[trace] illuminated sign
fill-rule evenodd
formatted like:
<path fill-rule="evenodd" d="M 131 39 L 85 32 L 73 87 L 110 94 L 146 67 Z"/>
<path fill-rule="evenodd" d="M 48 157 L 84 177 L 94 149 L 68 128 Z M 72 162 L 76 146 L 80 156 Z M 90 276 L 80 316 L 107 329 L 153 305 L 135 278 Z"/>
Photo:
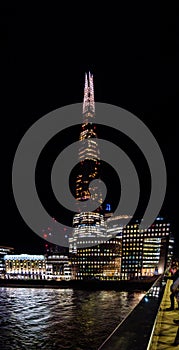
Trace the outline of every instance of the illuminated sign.
<path fill-rule="evenodd" d="M 110 204 L 106 204 L 106 211 L 111 211 L 111 205 Z"/>

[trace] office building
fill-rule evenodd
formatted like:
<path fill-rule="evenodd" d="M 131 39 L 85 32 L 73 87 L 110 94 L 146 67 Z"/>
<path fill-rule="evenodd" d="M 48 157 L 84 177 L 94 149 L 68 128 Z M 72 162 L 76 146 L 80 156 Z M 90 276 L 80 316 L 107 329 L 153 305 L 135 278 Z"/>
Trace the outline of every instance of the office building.
<path fill-rule="evenodd" d="M 139 222 L 134 222 L 129 224 L 124 227 L 122 237 L 122 252 L 121 275 L 121 279 L 128 279 L 139 278 L 147 276 L 152 276 L 155 274 L 159 274 L 163 273 L 166 267 L 167 262 L 171 260 L 172 253 L 173 249 L 172 246 L 174 242 L 171 238 L 172 236 L 171 234 L 170 223 L 166 222 L 162 217 L 158 217 L 152 225 L 147 229 L 139 229 Z"/>
<path fill-rule="evenodd" d="M 21 254 L 15 255 L 9 254 L 4 256 L 5 266 L 5 277 L 11 279 L 45 279 L 46 273 L 46 260 L 44 255 L 37 255 Z"/>
<path fill-rule="evenodd" d="M 72 278 L 71 269 L 71 264 L 68 258 L 68 256 L 58 255 L 49 255 L 46 261 L 46 279 L 55 280 L 59 281 L 62 280 L 69 280 Z"/>

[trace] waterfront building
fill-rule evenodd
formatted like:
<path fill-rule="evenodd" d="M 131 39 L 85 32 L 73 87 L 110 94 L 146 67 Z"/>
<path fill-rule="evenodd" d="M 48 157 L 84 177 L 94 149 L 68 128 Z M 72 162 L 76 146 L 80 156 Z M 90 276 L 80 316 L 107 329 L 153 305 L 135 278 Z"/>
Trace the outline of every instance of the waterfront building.
<path fill-rule="evenodd" d="M 151 276 L 162 273 L 166 267 L 167 261 L 170 261 L 173 254 L 173 246 L 174 242 L 170 229 L 170 224 L 159 218 L 147 229 L 139 229 L 139 221 L 133 222 L 129 222 L 130 217 L 128 215 L 112 216 L 111 204 L 107 204 L 104 210 L 102 203 L 102 197 L 97 188 L 89 191 L 89 185 L 91 180 L 100 178 L 101 165 L 100 164 L 100 152 L 97 141 L 97 131 L 95 121 L 95 109 L 94 94 L 93 77 L 89 72 L 89 79 L 85 74 L 85 81 L 82 122 L 82 130 L 80 134 L 79 162 L 78 173 L 76 180 L 76 187 L 77 213 L 73 219 L 73 231 L 69 239 L 69 251 L 72 264 L 72 276 L 76 279 L 89 279 L 93 278 L 106 279 L 125 279 L 140 278 L 146 276 Z M 80 210 L 80 202 L 84 204 L 88 199 L 92 199 L 98 202 L 98 208 L 92 212 L 84 211 Z"/>
<path fill-rule="evenodd" d="M 5 277 L 11 279 L 45 279 L 46 273 L 46 259 L 44 255 L 40 255 L 20 254 L 9 254 L 4 256 L 5 266 Z"/>
<path fill-rule="evenodd" d="M 72 237 L 69 238 L 69 249 L 70 253 L 77 253 L 77 249 L 89 246 L 88 247 L 99 244 L 99 243 L 103 242 L 103 240 L 107 239 L 107 227 L 104 220 L 104 216 L 102 214 L 93 212 L 81 212 L 80 214 L 76 214 L 73 219 L 73 233 Z"/>
<path fill-rule="evenodd" d="M 59 280 L 68 280 L 72 279 L 71 268 L 71 264 L 69 260 L 68 256 L 58 255 L 51 255 L 47 257 L 46 264 L 46 279 Z"/>
<path fill-rule="evenodd" d="M 4 257 L 5 255 L 13 253 L 14 248 L 10 247 L 2 246 L 0 246 L 0 278 L 4 278 L 5 276 L 5 262 Z"/>
<path fill-rule="evenodd" d="M 89 279 L 94 279 L 109 280 L 120 279 L 120 271 L 121 259 L 120 255 L 121 247 L 121 240 L 117 237 L 110 240 L 105 241 L 102 243 L 91 247 L 79 248 L 77 249 L 77 253 L 72 257 L 73 277 L 78 280 Z"/>
<path fill-rule="evenodd" d="M 146 276 L 152 276 L 155 274 L 159 274 L 163 273 L 166 267 L 168 262 L 171 260 L 174 242 L 172 238 L 170 223 L 166 222 L 162 217 L 158 217 L 152 225 L 147 229 L 139 229 L 139 222 L 137 221 L 129 224 L 124 227 L 122 235 L 122 252 L 121 275 L 121 279 L 127 279 L 140 278 Z"/>

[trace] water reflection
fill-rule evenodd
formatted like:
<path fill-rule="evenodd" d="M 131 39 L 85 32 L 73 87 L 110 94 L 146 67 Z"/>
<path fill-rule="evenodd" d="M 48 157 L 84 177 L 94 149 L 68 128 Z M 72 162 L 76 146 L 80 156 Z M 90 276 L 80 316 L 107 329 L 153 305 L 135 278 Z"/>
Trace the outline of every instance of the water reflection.
<path fill-rule="evenodd" d="M 49 349 L 69 349 L 80 350 L 91 349 L 95 350 L 117 325 L 131 310 L 137 304 L 144 294 L 140 292 L 128 293 L 129 292 L 106 291 L 94 291 L 92 292 L 68 289 L 50 289 L 16 288 L 1 288 L 0 291 L 0 343 L 4 345 L 3 350 L 20 349 Z"/>

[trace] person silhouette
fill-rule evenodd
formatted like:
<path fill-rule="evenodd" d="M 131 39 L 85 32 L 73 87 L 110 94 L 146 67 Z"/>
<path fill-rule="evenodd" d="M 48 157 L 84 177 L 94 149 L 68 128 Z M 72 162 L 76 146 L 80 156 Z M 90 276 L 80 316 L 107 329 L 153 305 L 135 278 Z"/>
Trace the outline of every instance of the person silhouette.
<path fill-rule="evenodd" d="M 174 276 L 168 277 L 173 280 L 173 283 L 170 288 L 171 293 L 170 296 L 170 300 L 171 304 L 170 307 L 165 309 L 166 311 L 170 311 L 174 310 L 175 302 L 175 298 L 177 299 L 178 307 L 177 309 L 179 310 L 179 297 L 177 297 L 179 292 L 178 290 L 179 286 L 179 282 L 176 281 L 179 281 L 179 269 L 177 266 L 177 269 L 175 273 L 172 275 Z"/>

